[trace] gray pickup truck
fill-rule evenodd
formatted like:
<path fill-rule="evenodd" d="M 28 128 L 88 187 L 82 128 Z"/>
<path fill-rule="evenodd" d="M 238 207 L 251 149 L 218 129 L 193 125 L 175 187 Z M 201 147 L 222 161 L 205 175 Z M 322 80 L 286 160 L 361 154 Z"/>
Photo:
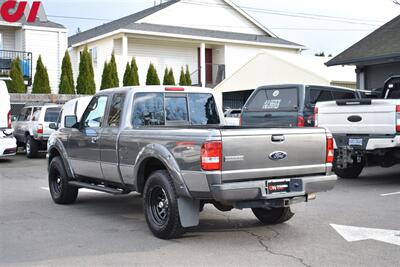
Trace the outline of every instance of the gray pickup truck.
<path fill-rule="evenodd" d="M 159 238 L 168 239 L 182 235 L 186 228 L 198 225 L 200 212 L 206 203 L 214 204 L 216 208 L 222 211 L 251 208 L 258 219 L 265 224 L 284 223 L 294 215 L 289 207 L 293 204 L 308 201 L 315 198 L 315 193 L 330 190 L 334 187 L 337 177 L 331 172 L 333 157 L 333 138 L 324 128 L 310 128 L 274 129 L 225 126 L 222 109 L 215 102 L 212 89 L 189 87 L 167 87 L 157 86 L 123 88 L 102 91 L 94 96 L 79 123 L 75 116 L 65 116 L 65 127 L 52 134 L 48 142 L 49 186 L 52 198 L 56 204 L 72 204 L 77 198 L 79 188 L 87 188 L 113 194 L 127 194 L 135 191 L 142 194 L 146 221 L 153 234 Z"/>

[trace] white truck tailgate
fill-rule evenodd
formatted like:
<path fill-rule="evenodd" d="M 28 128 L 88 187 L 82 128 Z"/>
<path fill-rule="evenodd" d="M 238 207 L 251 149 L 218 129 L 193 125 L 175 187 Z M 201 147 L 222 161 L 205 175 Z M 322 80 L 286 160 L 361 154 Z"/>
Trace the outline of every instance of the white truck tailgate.
<path fill-rule="evenodd" d="M 317 104 L 318 114 L 316 117 L 317 121 L 319 127 L 327 127 L 333 134 L 337 133 L 356 134 L 396 134 L 396 104 L 400 104 L 400 100 L 378 100 L 367 100 L 363 103 L 357 104 L 357 102 L 350 102 L 347 104 L 340 103 L 340 101 L 322 102 Z"/>

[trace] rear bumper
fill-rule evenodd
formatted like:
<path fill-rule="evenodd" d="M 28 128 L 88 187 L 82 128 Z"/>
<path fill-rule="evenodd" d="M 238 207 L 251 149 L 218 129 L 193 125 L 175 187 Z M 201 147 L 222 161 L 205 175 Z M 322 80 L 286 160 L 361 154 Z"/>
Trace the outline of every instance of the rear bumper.
<path fill-rule="evenodd" d="M 17 147 L 16 140 L 14 137 L 0 137 L 0 158 L 5 157 L 7 157 L 15 155 L 17 151 Z"/>
<path fill-rule="evenodd" d="M 360 138 L 356 135 L 350 135 L 354 138 L 359 138 L 363 139 L 363 146 L 355 147 L 356 149 L 370 151 L 381 149 L 391 149 L 395 148 L 400 147 L 400 135 L 394 135 L 390 136 L 384 135 L 360 135 Z M 349 145 L 348 142 L 349 136 L 345 134 L 334 134 L 335 144 L 335 150 L 341 147 L 345 147 Z"/>
<path fill-rule="evenodd" d="M 264 200 L 283 199 L 287 199 L 299 197 L 314 193 L 328 191 L 333 189 L 337 180 L 337 175 L 328 175 L 324 176 L 315 176 L 300 178 L 295 178 L 302 181 L 302 186 L 303 190 L 299 192 L 286 193 L 268 194 L 266 187 L 266 180 L 258 181 L 254 181 L 230 183 L 220 184 L 211 186 L 211 191 L 214 199 L 221 202 L 232 202 L 254 200 Z"/>

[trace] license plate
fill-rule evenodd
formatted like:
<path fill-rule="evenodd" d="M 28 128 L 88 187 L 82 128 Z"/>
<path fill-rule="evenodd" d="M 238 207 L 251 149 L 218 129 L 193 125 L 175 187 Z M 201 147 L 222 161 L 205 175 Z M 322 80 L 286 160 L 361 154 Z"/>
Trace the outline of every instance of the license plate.
<path fill-rule="evenodd" d="M 350 138 L 349 141 L 349 146 L 363 146 L 363 139 L 361 138 Z"/>
<path fill-rule="evenodd" d="M 290 191 L 290 179 L 282 179 L 280 180 L 269 180 L 266 182 L 266 186 L 268 194 L 285 193 L 289 193 Z"/>

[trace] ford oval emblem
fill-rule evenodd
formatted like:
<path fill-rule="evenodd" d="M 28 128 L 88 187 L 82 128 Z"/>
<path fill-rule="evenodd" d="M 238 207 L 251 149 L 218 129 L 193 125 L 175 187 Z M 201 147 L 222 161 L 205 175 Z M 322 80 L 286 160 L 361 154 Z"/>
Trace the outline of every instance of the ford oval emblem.
<path fill-rule="evenodd" d="M 276 151 L 274 152 L 269 155 L 269 159 L 273 160 L 274 161 L 282 160 L 286 158 L 287 158 L 287 153 L 282 151 Z"/>
<path fill-rule="evenodd" d="M 360 122 L 362 121 L 362 117 L 357 115 L 352 116 L 348 117 L 348 121 L 350 122 L 357 123 L 355 122 Z"/>

